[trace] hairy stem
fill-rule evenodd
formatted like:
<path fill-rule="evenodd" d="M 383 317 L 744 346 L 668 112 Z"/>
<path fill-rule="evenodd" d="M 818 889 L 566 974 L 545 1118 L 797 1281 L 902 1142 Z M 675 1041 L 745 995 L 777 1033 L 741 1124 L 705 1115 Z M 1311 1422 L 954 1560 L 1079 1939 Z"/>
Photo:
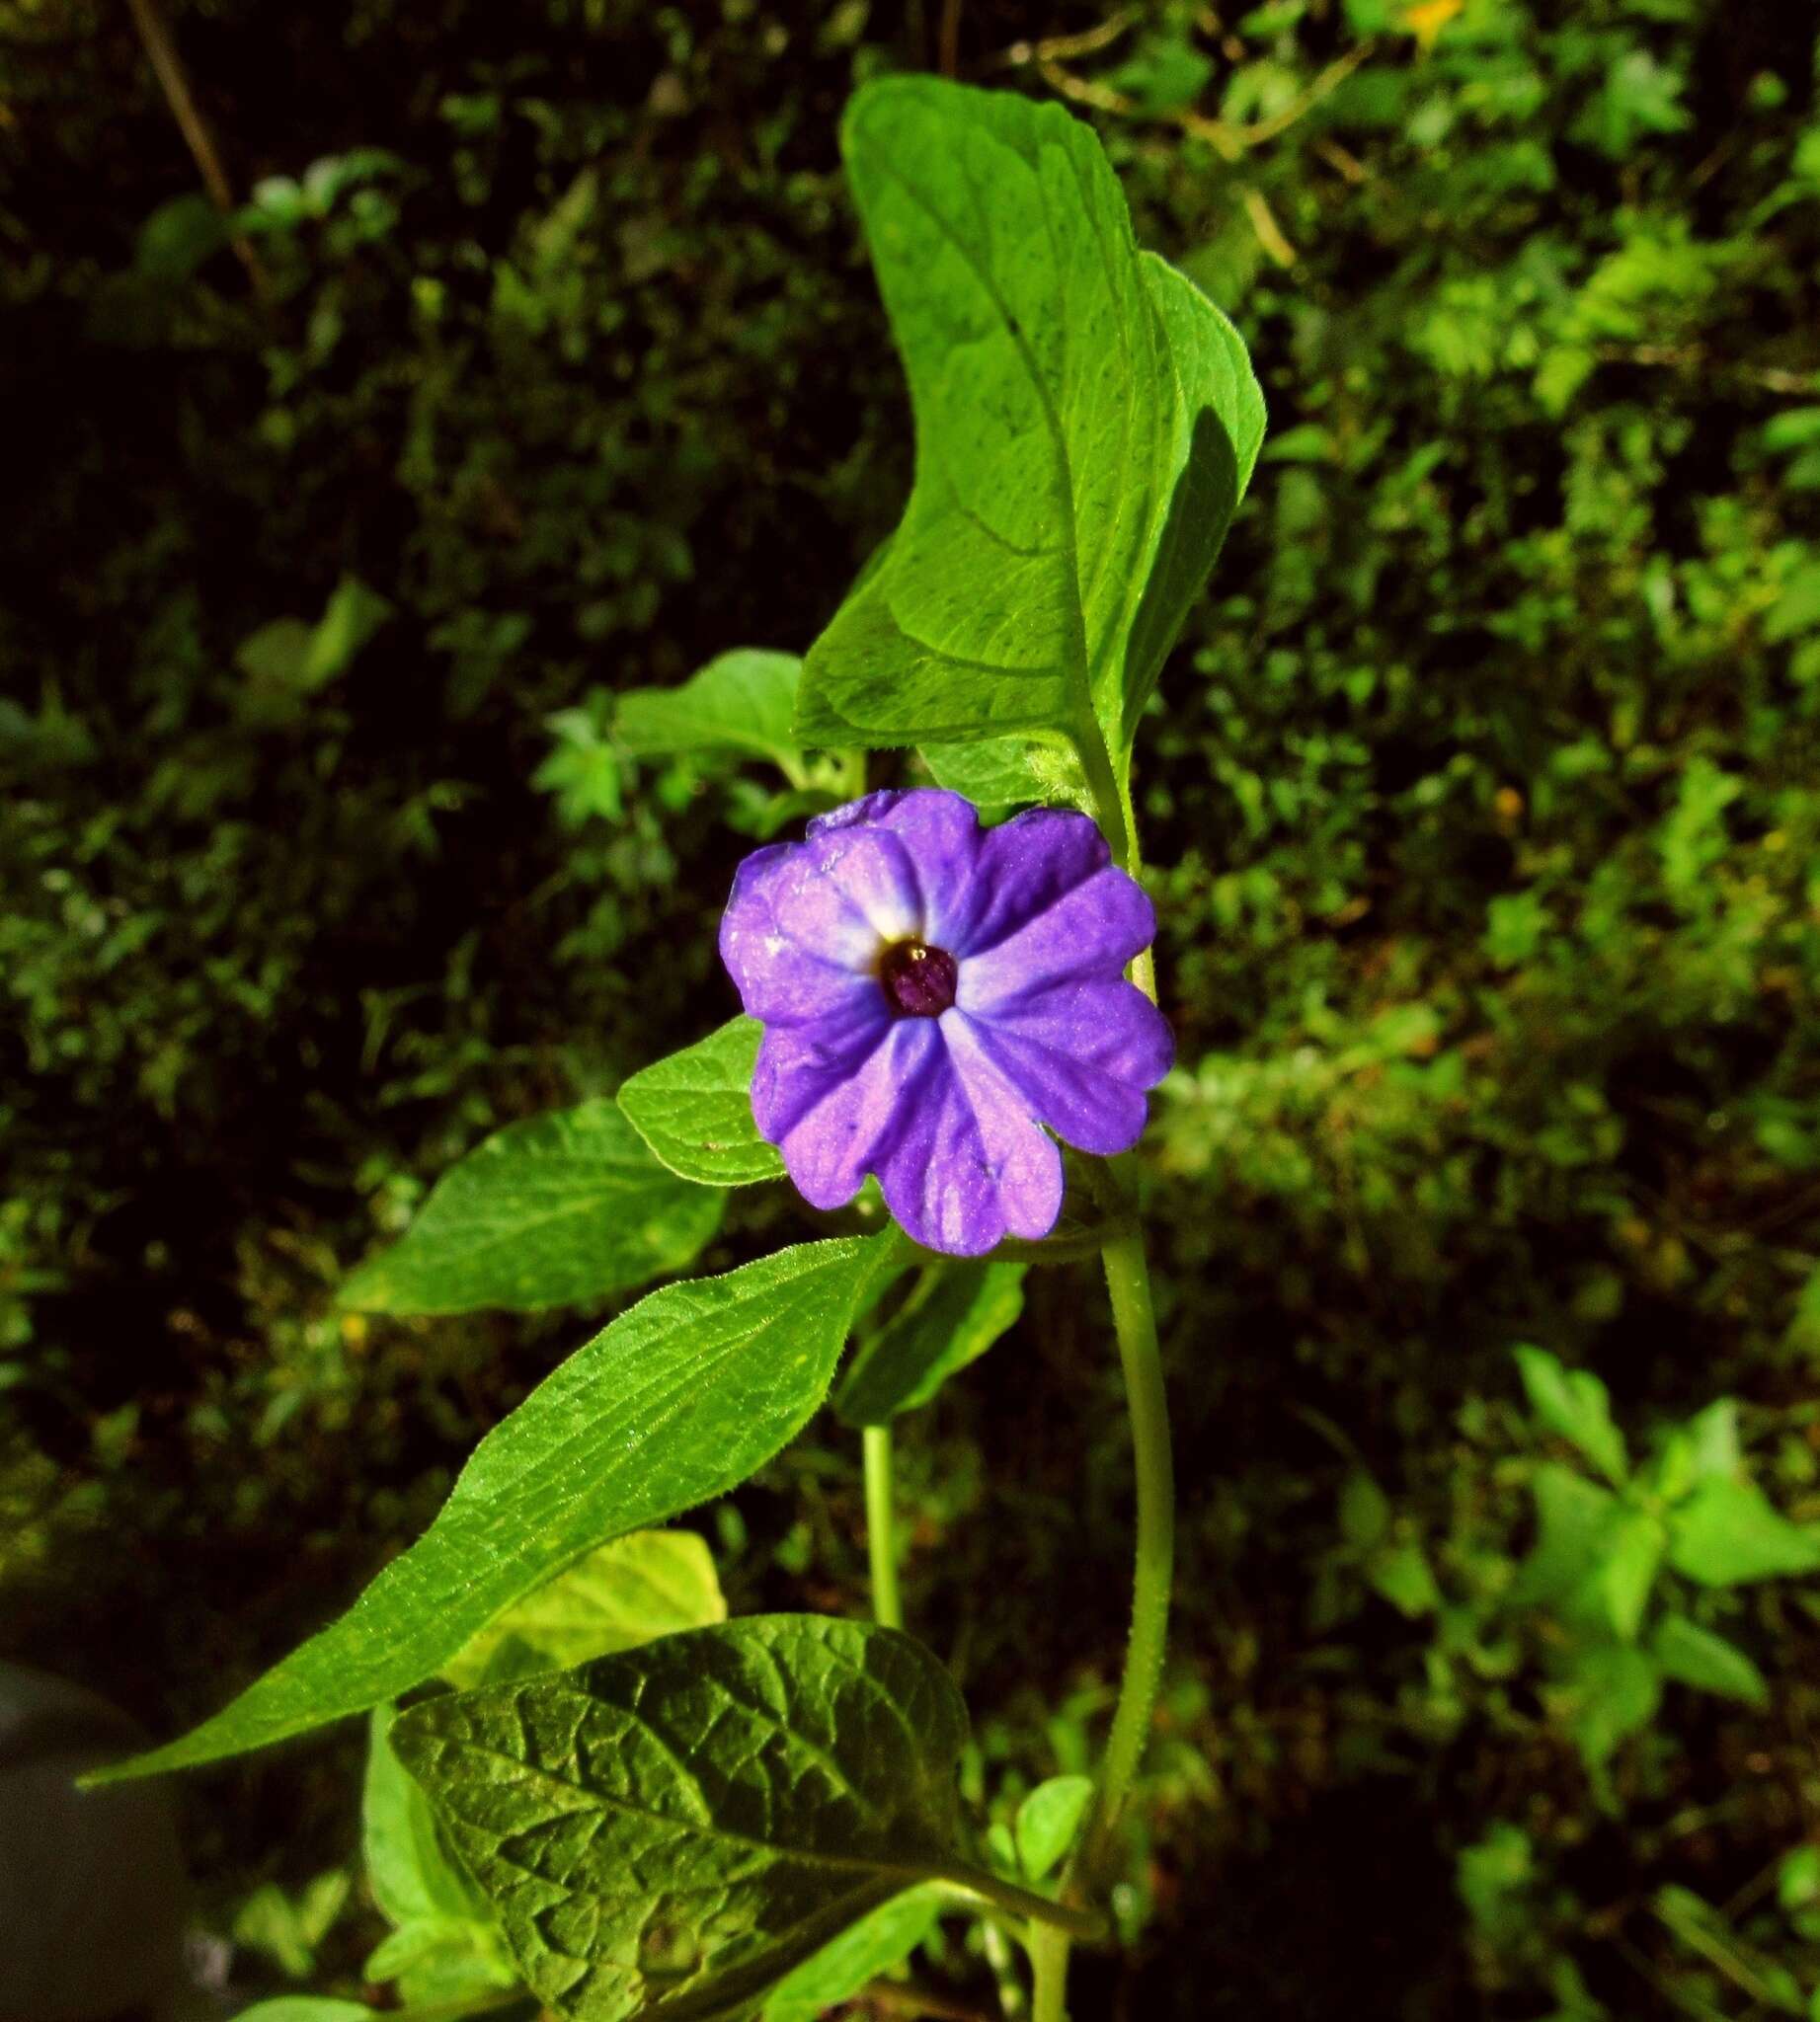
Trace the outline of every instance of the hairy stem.
<path fill-rule="evenodd" d="M 867 1426 L 862 1432 L 868 1549 L 874 1618 L 883 1626 L 902 1629 L 903 1619 L 896 1559 L 893 1491 L 893 1438 L 889 1425 Z"/>
<path fill-rule="evenodd" d="M 1113 1235 L 1104 1246 L 1103 1259 L 1132 1423 L 1137 1482 L 1137 1536 L 1132 1622 L 1119 1697 L 1093 1805 L 1064 1884 L 1065 1901 L 1095 1889 L 1114 1847 L 1121 1817 L 1142 1759 L 1162 1671 L 1173 1566 L 1173 1475 L 1166 1407 L 1146 1254 L 1141 1231 Z M 1068 1933 L 1040 1924 L 1029 1933 L 1035 1980 L 1032 2022 L 1067 2022 L 1066 1985 L 1070 1941 Z"/>

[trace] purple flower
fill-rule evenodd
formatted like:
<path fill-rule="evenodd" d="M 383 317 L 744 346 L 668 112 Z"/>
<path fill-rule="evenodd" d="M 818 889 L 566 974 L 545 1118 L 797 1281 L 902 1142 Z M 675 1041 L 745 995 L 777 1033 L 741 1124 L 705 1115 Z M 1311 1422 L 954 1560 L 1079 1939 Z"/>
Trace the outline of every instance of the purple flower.
<path fill-rule="evenodd" d="M 1053 1229 L 1064 1193 L 1060 1150 L 1043 1126 L 1079 1150 L 1106 1155 L 1129 1149 L 1145 1128 L 1146 1094 L 1169 1069 L 1173 1045 L 1165 1019 L 1122 972 L 1154 935 L 1153 907 L 1084 815 L 1043 808 L 983 832 L 973 806 L 951 791 L 880 792 L 811 820 L 805 841 L 764 847 L 741 864 L 720 931 L 720 950 L 749 1013 L 766 1027 L 751 1091 L 755 1122 L 807 1201 L 822 1209 L 843 1205 L 875 1172 L 893 1215 L 917 1243 L 955 1255 L 983 1254 L 1007 1234 L 1038 1239 Z"/>

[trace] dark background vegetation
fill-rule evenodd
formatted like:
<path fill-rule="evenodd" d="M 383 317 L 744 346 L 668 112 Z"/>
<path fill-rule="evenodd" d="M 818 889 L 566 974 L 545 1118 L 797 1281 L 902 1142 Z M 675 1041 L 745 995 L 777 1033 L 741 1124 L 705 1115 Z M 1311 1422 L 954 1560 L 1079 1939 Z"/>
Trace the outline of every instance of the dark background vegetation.
<path fill-rule="evenodd" d="M 1246 11 L 842 4 L 185 0 L 170 22 L 241 199 L 260 287 L 220 236 L 123 6 L 16 0 L 0 9 L 0 1651 L 98 1686 L 163 1736 L 198 1717 L 327 1616 L 427 1520 L 474 1439 L 587 1331 L 587 1320 L 370 1323 L 332 1311 L 336 1283 L 489 1127 L 599 1090 L 732 1011 L 710 933 L 744 839 L 718 783 L 614 757 L 603 699 L 744 644 L 805 648 L 908 490 L 908 407 L 836 164 L 836 118 L 856 78 L 910 64 L 1070 99 L 1103 132 L 1146 241 L 1185 267 L 1244 330 L 1272 410 L 1265 461 L 1141 744 L 1142 804 L 1181 1063 L 1152 1134 L 1163 1318 L 1184 1493 L 1178 1630 L 1119 1957 L 1081 1963 L 1078 2017 L 1807 2014 L 1820 1939 L 1785 1867 L 1820 1818 L 1820 1606 L 1800 1581 L 1690 1600 L 1764 1670 L 1763 1709 L 1670 1683 L 1655 1714 L 1591 1770 L 1554 1623 L 1511 1599 L 1545 1439 L 1523 1410 L 1510 1348 L 1530 1340 L 1603 1376 L 1634 1447 L 1722 1394 L 1737 1397 L 1752 1476 L 1796 1519 L 1820 1514 L 1820 132 L 1812 9 L 1709 0 L 1285 0 Z M 1023 1324 L 904 1438 L 910 1619 L 958 1669 L 975 1713 L 983 1800 L 1080 1758 L 1102 1716 L 1124 1630 L 1130 1472 L 1097 1294 L 1070 1271 L 1040 1275 Z M 352 1859 L 358 1738 L 350 1731 L 186 1782 L 187 1839 L 211 1929 Z M 864 1606 L 856 1451 L 831 1425 L 705 1523 L 735 1606 Z M 349 1986 L 377 1928 L 356 1893 L 289 1971 Z M 707 1267 L 735 1262 L 803 1221 L 776 1190 L 740 1202 Z M 311 662 L 286 648 L 339 591 L 371 636 Z M 278 1984 L 277 1956 L 243 1942 L 245 1985 Z"/>

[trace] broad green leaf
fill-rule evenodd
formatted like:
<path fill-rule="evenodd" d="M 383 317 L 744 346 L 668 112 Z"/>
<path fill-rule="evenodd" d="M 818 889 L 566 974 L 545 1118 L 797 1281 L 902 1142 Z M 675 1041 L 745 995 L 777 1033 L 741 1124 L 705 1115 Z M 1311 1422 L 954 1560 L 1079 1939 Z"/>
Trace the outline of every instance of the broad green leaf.
<path fill-rule="evenodd" d="M 1797 1525 L 1782 1517 L 1756 1487 L 1732 1479 L 1712 1478 L 1701 1483 L 1670 1513 L 1669 1560 L 1675 1570 L 1706 1586 L 1726 1586 L 1769 1578 L 1805 1574 L 1820 1569 L 1820 1527 Z"/>
<path fill-rule="evenodd" d="M 814 2022 L 906 1960 L 931 1931 L 947 1894 L 939 1885 L 925 1885 L 899 1895 L 856 1922 L 781 1980 L 765 2001 L 761 2022 Z"/>
<path fill-rule="evenodd" d="M 956 1763 L 968 1730 L 961 1698 L 935 1658 L 900 1631 L 831 1619 L 770 1615 L 698 1630 L 512 1687 L 427 1699 L 400 1717 L 395 1743 L 498 1910 L 526 1984 L 560 2013 L 604 2022 L 652 2012 L 677 2022 L 746 2015 L 787 1974 L 906 1888 L 958 1873 Z"/>
<path fill-rule="evenodd" d="M 1652 1513 L 1627 1511 L 1617 1528 L 1599 1572 L 1599 1586 L 1608 1620 L 1621 1641 L 1635 1641 L 1667 1541 L 1661 1521 Z"/>
<path fill-rule="evenodd" d="M 1568 1726 L 1585 1762 L 1592 1768 L 1602 1768 L 1622 1741 L 1646 1727 L 1654 1715 L 1661 1697 L 1661 1671 L 1652 1656 L 1632 1645 L 1607 1644 L 1590 1646 L 1576 1654 L 1564 1679 L 1568 1688 Z"/>
<path fill-rule="evenodd" d="M 759 1135 L 752 1111 L 751 1088 L 763 1028 L 755 1019 L 737 1017 L 705 1039 L 632 1075 L 619 1090 L 620 1107 L 662 1165 L 682 1178 L 703 1186 L 728 1187 L 774 1179 L 785 1172 L 779 1151 Z"/>
<path fill-rule="evenodd" d="M 1022 1309 L 1023 1265 L 972 1261 L 958 1264 L 940 1263 L 927 1265 L 902 1310 L 857 1351 L 832 1400 L 837 1415 L 850 1426 L 880 1425 L 930 1400 L 947 1378 L 982 1355 L 1014 1324 Z"/>
<path fill-rule="evenodd" d="M 916 453 L 915 486 L 889 549 L 810 652 L 798 703 L 797 736 L 816 743 L 934 743 L 1040 730 L 1080 736 L 1092 723 L 1115 752 L 1213 551 L 1238 489 L 1242 444 L 1253 453 L 1262 411 L 1241 348 L 1211 306 L 1190 307 L 1191 285 L 1139 256 L 1120 188 L 1092 131 L 1058 107 L 915 76 L 870 83 L 850 102 L 842 149 L 912 400 Z"/>
<path fill-rule="evenodd" d="M 1531 1346 L 1516 1349 L 1521 1375 L 1532 1409 L 1544 1428 L 1571 1442 L 1615 1485 L 1622 1486 L 1629 1474 L 1623 1439 L 1610 1416 L 1609 1397 L 1604 1385 L 1588 1371 L 1566 1369 L 1554 1356 Z"/>
<path fill-rule="evenodd" d="M 433 1675 L 500 1613 L 603 1541 L 666 1519 L 736 1486 L 796 1437 L 825 1395 L 852 1318 L 876 1272 L 890 1267 L 899 1252 L 895 1232 L 799 1245 L 721 1277 L 667 1286 L 645 1297 L 563 1363 L 478 1445 L 427 1534 L 382 1571 L 349 1611 L 257 1681 L 220 1713 L 178 1741 L 100 1773 L 99 1781 L 186 1766 L 252 1750 L 395 1697 Z"/>
<path fill-rule="evenodd" d="M 1039 1784 L 1020 1804 L 1013 1825 L 1014 1841 L 1020 1865 L 1027 1880 L 1040 1881 L 1052 1871 L 1069 1850 L 1093 1793 L 1092 1779 L 1081 1775 L 1061 1775 Z"/>
<path fill-rule="evenodd" d="M 1735 1477 L 1743 1467 L 1735 1401 L 1721 1397 L 1670 1434 L 1656 1459 L 1653 1476 L 1656 1493 L 1670 1501 L 1679 1501 L 1701 1480 Z"/>
<path fill-rule="evenodd" d="M 677 687 L 633 690 L 620 697 L 613 727 L 619 740 L 637 756 L 725 752 L 769 760 L 798 788 L 807 778 L 806 762 L 791 731 L 801 662 L 792 655 L 756 650 L 738 650 L 722 655 Z"/>
<path fill-rule="evenodd" d="M 1665 1674 L 1694 1687 L 1760 1707 L 1768 1704 L 1769 1688 L 1762 1672 L 1747 1655 L 1730 1642 L 1680 1614 L 1668 1614 L 1658 1623 L 1649 1642 L 1652 1653 Z"/>
<path fill-rule="evenodd" d="M 1598 1583 L 1627 1513 L 1618 1497 L 1567 1468 L 1549 1463 L 1538 1468 L 1532 1486 L 1536 1502 L 1539 1533 L 1536 1546 L 1521 1567 L 1510 1594 L 1517 1604 L 1549 1607 L 1582 1626 L 1596 1626 L 1607 1618 Z"/>
<path fill-rule="evenodd" d="M 486 1140 L 441 1179 L 402 1240 L 355 1273 L 342 1292 L 343 1305 L 360 1310 L 410 1314 L 458 1313 L 488 1307 L 527 1310 L 601 1298 L 685 1268 L 717 1230 L 723 1208 L 722 1199 L 685 1184 L 659 1163 L 613 1101 L 598 1099 L 508 1128 Z"/>
<path fill-rule="evenodd" d="M 442 1667 L 442 1675 L 457 1686 L 467 1687 L 560 1670 L 638 1646 L 657 1637 L 725 1621 L 727 1612 L 712 1558 L 703 1539 L 689 1531 L 637 1531 L 606 1543 L 503 1612 Z"/>
<path fill-rule="evenodd" d="M 313 633 L 302 668 L 303 684 L 312 691 L 332 683 L 345 670 L 375 632 L 393 613 L 391 602 L 356 578 L 347 575 L 341 580 Z"/>
<path fill-rule="evenodd" d="M 1369 1550 L 1384 1541 L 1389 1530 L 1392 1513 L 1387 1497 L 1370 1473 L 1363 1468 L 1354 1468 L 1346 1477 L 1339 1494 L 1338 1516 L 1341 1534 L 1347 1544 L 1357 1551 Z"/>
<path fill-rule="evenodd" d="M 966 743 L 924 745 L 919 753 L 937 784 L 963 795 L 990 817 L 1027 804 L 1067 805 L 1092 811 L 1092 795 L 1071 745 L 1051 739 L 1015 737 Z"/>

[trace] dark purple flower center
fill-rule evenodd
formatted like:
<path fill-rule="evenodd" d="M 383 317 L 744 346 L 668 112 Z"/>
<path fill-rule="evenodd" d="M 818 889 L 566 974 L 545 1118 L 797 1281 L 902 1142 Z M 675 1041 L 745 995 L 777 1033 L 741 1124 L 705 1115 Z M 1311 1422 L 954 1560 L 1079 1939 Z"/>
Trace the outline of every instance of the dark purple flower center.
<path fill-rule="evenodd" d="M 934 1017 L 948 1009 L 955 1001 L 958 970 L 954 958 L 946 951 L 913 938 L 895 942 L 884 950 L 877 970 L 884 991 L 896 1011 L 906 1016 Z"/>

